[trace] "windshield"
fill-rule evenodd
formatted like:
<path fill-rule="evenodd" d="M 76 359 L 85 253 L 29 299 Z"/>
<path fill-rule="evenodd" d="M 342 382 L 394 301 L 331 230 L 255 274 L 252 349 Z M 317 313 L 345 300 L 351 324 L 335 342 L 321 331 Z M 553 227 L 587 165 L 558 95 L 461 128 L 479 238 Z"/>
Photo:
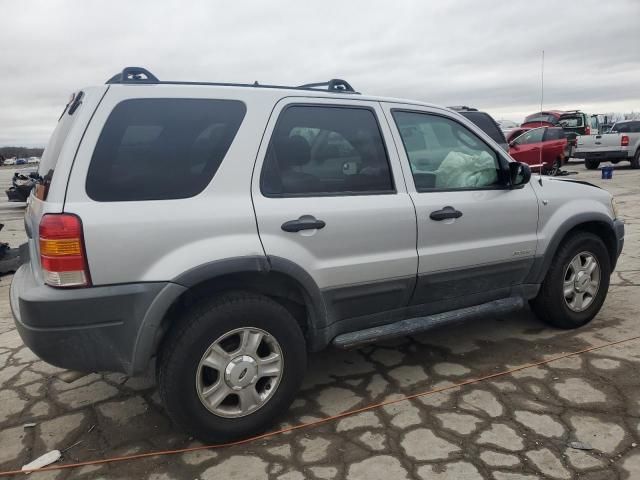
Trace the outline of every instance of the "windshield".
<path fill-rule="evenodd" d="M 560 125 L 565 128 L 575 128 L 584 126 L 583 116 L 573 116 L 571 117 L 561 117 L 559 121 Z"/>

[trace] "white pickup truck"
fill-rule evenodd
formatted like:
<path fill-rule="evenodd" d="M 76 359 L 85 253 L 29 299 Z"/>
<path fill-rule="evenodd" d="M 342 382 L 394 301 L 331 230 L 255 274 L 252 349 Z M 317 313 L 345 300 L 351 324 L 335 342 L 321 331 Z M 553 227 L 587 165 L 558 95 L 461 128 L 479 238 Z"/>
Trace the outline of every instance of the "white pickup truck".
<path fill-rule="evenodd" d="M 601 161 L 609 161 L 614 164 L 624 160 L 630 161 L 632 168 L 640 168 L 640 120 L 629 120 L 615 123 L 611 128 L 608 133 L 593 135 L 585 135 L 577 137 L 577 147 L 572 157 L 585 159 L 585 165 L 587 169 L 597 169 Z"/>

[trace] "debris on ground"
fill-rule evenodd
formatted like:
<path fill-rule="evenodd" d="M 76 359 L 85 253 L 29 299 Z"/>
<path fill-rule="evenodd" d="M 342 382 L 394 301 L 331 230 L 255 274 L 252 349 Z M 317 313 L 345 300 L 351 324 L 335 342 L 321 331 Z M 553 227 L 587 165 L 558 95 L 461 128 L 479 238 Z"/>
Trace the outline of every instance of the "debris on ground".
<path fill-rule="evenodd" d="M 51 464 L 55 462 L 61 458 L 61 452 L 58 450 L 53 450 L 48 452 L 37 458 L 31 462 L 23 466 L 22 469 L 24 471 L 36 470 Z"/>
<path fill-rule="evenodd" d="M 590 444 L 583 442 L 578 441 L 568 442 L 568 447 L 575 449 L 582 450 L 593 450 L 593 448 Z"/>
<path fill-rule="evenodd" d="M 34 428 L 37 424 L 32 422 L 30 423 L 25 423 L 23 426 L 23 428 Z"/>

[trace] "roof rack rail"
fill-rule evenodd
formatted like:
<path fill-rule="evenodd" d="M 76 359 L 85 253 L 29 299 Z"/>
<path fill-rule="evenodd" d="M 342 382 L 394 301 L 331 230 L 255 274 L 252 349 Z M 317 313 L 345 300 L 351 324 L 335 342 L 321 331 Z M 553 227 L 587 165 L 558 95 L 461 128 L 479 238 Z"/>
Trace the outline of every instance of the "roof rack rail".
<path fill-rule="evenodd" d="M 299 86 L 269 85 L 260 84 L 256 81 L 251 84 L 228 83 L 208 82 L 178 81 L 161 81 L 147 69 L 140 67 L 126 67 L 119 73 L 111 77 L 105 84 L 153 84 L 176 85 L 193 85 L 216 86 L 245 87 L 276 89 L 310 90 L 317 91 L 319 87 L 327 87 L 326 91 L 334 93 L 341 93 L 358 94 L 347 81 L 340 79 L 332 79 L 326 82 L 312 83 Z"/>
<path fill-rule="evenodd" d="M 110 78 L 105 84 L 121 84 L 130 83 L 134 84 L 139 83 L 155 84 L 161 82 L 153 74 L 146 69 L 141 67 L 126 67 L 119 73 Z"/>
<path fill-rule="evenodd" d="M 316 89 L 319 87 L 325 87 L 326 85 L 328 91 L 332 92 L 349 93 L 357 93 L 351 85 L 347 81 L 340 79 L 332 79 L 326 82 L 311 83 L 302 85 L 296 88 L 307 89 Z"/>

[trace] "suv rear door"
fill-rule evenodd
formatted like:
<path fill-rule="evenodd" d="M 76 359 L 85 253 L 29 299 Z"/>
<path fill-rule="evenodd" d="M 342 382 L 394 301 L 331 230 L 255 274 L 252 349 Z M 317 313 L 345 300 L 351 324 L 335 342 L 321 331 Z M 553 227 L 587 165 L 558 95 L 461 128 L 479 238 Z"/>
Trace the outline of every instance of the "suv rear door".
<path fill-rule="evenodd" d="M 417 285 L 411 304 L 422 305 L 424 314 L 475 305 L 511 295 L 523 282 L 533 263 L 537 244 L 538 203 L 532 185 L 525 185 L 521 188 L 511 189 L 505 186 L 503 173 L 508 161 L 497 146 L 492 145 L 485 135 L 440 109 L 400 104 L 383 104 L 393 131 L 395 142 L 399 149 L 402 165 L 406 165 L 408 190 L 415 204 L 417 216 L 419 264 Z"/>
<path fill-rule="evenodd" d="M 38 174 L 41 179 L 29 198 L 25 215 L 25 228 L 28 240 L 29 252 L 31 263 L 35 277 L 40 280 L 38 231 L 41 219 L 45 213 L 62 213 L 70 171 L 79 145 L 89 122 L 94 112 L 107 90 L 107 86 L 88 88 L 74 93 L 65 107 L 59 118 L 56 126 L 42 156 L 38 169 Z"/>
<path fill-rule="evenodd" d="M 406 189 L 397 154 L 389 141 L 390 134 L 378 103 L 346 99 L 293 97 L 283 99 L 277 104 L 269 121 L 263 143 L 260 148 L 252 182 L 252 193 L 261 241 L 271 262 L 286 262 L 307 272 L 321 290 L 327 306 L 329 321 L 339 321 L 395 309 L 406 305 L 415 285 L 417 265 L 415 211 Z M 349 323 L 342 331 L 355 329 L 354 323 Z"/>

